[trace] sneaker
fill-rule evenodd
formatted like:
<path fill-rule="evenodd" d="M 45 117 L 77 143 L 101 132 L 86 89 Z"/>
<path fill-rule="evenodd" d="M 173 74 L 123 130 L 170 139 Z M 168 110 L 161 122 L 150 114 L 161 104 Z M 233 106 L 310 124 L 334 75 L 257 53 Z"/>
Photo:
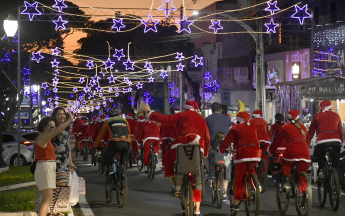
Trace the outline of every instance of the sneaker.
<path fill-rule="evenodd" d="M 259 188 L 260 194 L 262 191 L 262 187 L 260 183 L 259 184 Z"/>
<path fill-rule="evenodd" d="M 324 178 L 324 175 L 322 171 L 319 172 L 321 173 L 319 173 L 317 181 L 319 182 L 323 182 Z"/>
<path fill-rule="evenodd" d="M 230 209 L 234 211 L 240 211 L 240 209 L 239 205 L 232 205 Z"/>
<path fill-rule="evenodd" d="M 285 182 L 283 186 L 284 189 L 287 190 L 291 189 L 291 186 L 290 181 L 288 176 L 286 176 Z"/>
<path fill-rule="evenodd" d="M 173 196 L 177 197 L 179 194 L 179 192 L 174 189 L 176 188 L 172 187 L 172 189 L 170 193 L 171 196 Z"/>
<path fill-rule="evenodd" d="M 198 214 L 194 213 L 194 216 L 202 216 L 202 214 Z"/>

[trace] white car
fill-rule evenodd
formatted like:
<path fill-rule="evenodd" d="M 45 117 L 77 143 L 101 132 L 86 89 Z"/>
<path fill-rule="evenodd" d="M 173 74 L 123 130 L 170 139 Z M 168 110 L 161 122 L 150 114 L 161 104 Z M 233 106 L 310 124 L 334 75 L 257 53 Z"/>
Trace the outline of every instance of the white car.
<path fill-rule="evenodd" d="M 2 155 L 6 164 L 11 165 L 17 166 L 17 162 L 18 162 L 17 158 L 18 148 L 17 136 L 17 132 L 2 132 L 3 150 Z M 33 150 L 36 137 L 38 136 L 38 132 L 31 132 L 29 133 L 23 133 L 21 134 L 20 143 L 21 141 L 20 148 L 20 166 L 23 166 L 32 161 Z"/>

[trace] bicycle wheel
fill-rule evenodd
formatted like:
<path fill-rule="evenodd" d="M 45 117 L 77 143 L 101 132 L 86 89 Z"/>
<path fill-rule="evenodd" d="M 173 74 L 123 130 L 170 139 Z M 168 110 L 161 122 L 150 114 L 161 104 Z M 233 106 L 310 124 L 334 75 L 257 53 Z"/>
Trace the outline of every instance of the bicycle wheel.
<path fill-rule="evenodd" d="M 342 166 L 340 169 L 340 176 L 339 176 L 341 188 L 342 188 L 343 192 L 345 192 L 345 166 Z"/>
<path fill-rule="evenodd" d="M 76 153 L 76 157 L 78 157 L 79 147 L 79 142 L 78 142 L 75 148 Z"/>
<path fill-rule="evenodd" d="M 232 186 L 231 181 L 229 181 L 228 186 L 229 190 L 229 194 L 228 197 L 229 195 L 230 209 L 230 214 L 231 216 L 235 216 L 237 215 L 237 211 L 232 210 L 231 207 L 233 206 L 235 202 L 234 197 L 234 193 L 233 184 Z"/>
<path fill-rule="evenodd" d="M 223 184 L 223 174 L 220 170 L 218 173 L 217 179 L 216 190 L 216 207 L 220 209 L 222 207 L 223 199 L 223 189 L 224 191 Z"/>
<path fill-rule="evenodd" d="M 257 175 L 259 182 L 260 183 L 262 188 L 261 193 L 264 193 L 266 191 L 267 183 L 267 165 L 265 159 L 262 158 L 260 163 L 259 163 Z"/>
<path fill-rule="evenodd" d="M 117 201 L 120 208 L 122 208 L 125 206 L 127 198 L 128 187 L 127 182 L 127 175 L 126 168 L 124 165 L 120 165 L 117 169 L 117 187 L 116 191 L 117 195 Z"/>
<path fill-rule="evenodd" d="M 215 183 L 216 185 L 216 181 L 217 180 L 211 182 L 211 200 L 212 204 L 215 204 L 216 200 L 216 195 L 217 197 L 216 192 L 216 188 Z"/>
<path fill-rule="evenodd" d="M 279 170 L 277 178 L 276 187 L 276 197 L 279 211 L 283 214 L 284 214 L 287 212 L 289 205 L 290 194 L 289 190 L 287 191 L 283 188 L 284 180 L 284 175 L 283 175 L 281 170 Z"/>
<path fill-rule="evenodd" d="M 114 181 L 114 177 L 115 176 L 111 175 L 106 178 L 105 186 L 106 200 L 107 203 L 111 203 L 113 194 Z"/>
<path fill-rule="evenodd" d="M 329 172 L 329 180 L 328 184 L 329 192 L 329 196 L 331 207 L 333 211 L 337 211 L 339 207 L 340 191 L 339 178 L 337 172 L 335 168 L 332 168 Z"/>
<path fill-rule="evenodd" d="M 143 155 L 142 157 L 143 152 L 139 153 L 141 154 L 137 154 L 137 167 L 140 172 L 143 168 Z"/>
<path fill-rule="evenodd" d="M 308 216 L 311 209 L 312 203 L 312 192 L 311 183 L 307 173 L 303 172 L 302 172 L 298 174 L 296 183 L 295 184 L 295 188 L 294 188 L 296 196 L 295 197 L 295 205 L 297 212 L 299 216 Z"/>
<path fill-rule="evenodd" d="M 129 168 L 132 168 L 133 166 L 133 152 L 131 147 L 130 150 L 130 154 L 129 152 L 128 162 Z"/>
<path fill-rule="evenodd" d="M 201 168 L 201 173 L 202 185 L 201 198 L 204 199 L 205 195 L 205 189 L 206 191 L 205 184 L 205 175 L 204 168 L 205 170 L 204 165 L 202 165 Z"/>
<path fill-rule="evenodd" d="M 245 195 L 247 200 L 245 202 L 246 215 L 248 216 L 253 215 L 257 216 L 259 215 L 260 207 L 260 195 L 259 182 L 257 177 L 254 173 L 250 173 L 246 179 L 245 188 L 246 192 Z"/>
<path fill-rule="evenodd" d="M 87 161 L 89 152 L 88 151 L 88 147 L 86 142 L 84 142 L 84 147 L 83 148 L 84 150 L 83 155 L 84 161 Z"/>
<path fill-rule="evenodd" d="M 150 174 L 149 174 L 152 179 L 154 179 L 155 175 L 155 166 L 156 168 L 155 159 L 155 153 L 152 151 L 150 154 L 150 165 L 149 167 L 150 171 L 149 170 Z"/>
<path fill-rule="evenodd" d="M 323 208 L 326 202 L 327 194 L 327 186 L 326 188 L 327 182 L 325 181 L 321 182 L 317 182 L 317 188 L 319 204 L 320 207 Z"/>
<path fill-rule="evenodd" d="M 194 214 L 194 208 L 193 195 L 193 191 L 191 182 L 189 178 L 187 176 L 186 179 L 187 177 L 185 184 L 186 182 L 186 197 L 185 195 L 186 206 L 185 204 L 187 216 L 193 216 Z"/>
<path fill-rule="evenodd" d="M 91 149 L 91 154 L 92 162 L 91 162 L 93 166 L 96 166 L 96 162 L 95 153 L 95 149 Z"/>

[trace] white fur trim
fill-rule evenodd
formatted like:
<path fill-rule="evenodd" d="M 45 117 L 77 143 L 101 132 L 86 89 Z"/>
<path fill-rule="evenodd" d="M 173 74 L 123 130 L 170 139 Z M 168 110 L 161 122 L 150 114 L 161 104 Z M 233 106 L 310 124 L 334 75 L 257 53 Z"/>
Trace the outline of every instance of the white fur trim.
<path fill-rule="evenodd" d="M 339 139 L 334 138 L 332 139 L 328 139 L 316 141 L 317 146 L 319 144 L 320 144 L 328 142 L 337 142 L 341 143 L 341 140 Z"/>
<path fill-rule="evenodd" d="M 277 150 L 285 150 L 287 148 L 285 147 L 278 147 Z"/>
<path fill-rule="evenodd" d="M 290 162 L 295 161 L 304 161 L 308 163 L 312 163 L 310 162 L 312 161 L 304 158 L 298 158 L 288 159 L 284 157 L 282 158 L 287 161 L 292 161 Z"/>
<path fill-rule="evenodd" d="M 259 140 L 259 142 L 263 142 L 268 144 L 272 144 L 271 143 L 270 141 L 263 140 Z"/>
<path fill-rule="evenodd" d="M 243 123 L 245 120 L 246 119 L 236 116 L 236 120 L 241 123 Z"/>
<path fill-rule="evenodd" d="M 248 125 L 246 126 L 250 126 L 250 123 L 249 122 L 245 123 Z"/>
<path fill-rule="evenodd" d="M 238 163 L 244 162 L 257 161 L 261 161 L 261 158 L 257 158 L 256 157 L 252 158 L 244 158 L 236 160 L 236 158 L 234 162 L 235 164 Z"/>
<path fill-rule="evenodd" d="M 182 143 L 178 143 L 173 145 L 172 144 L 171 149 L 174 149 L 178 147 L 176 146 L 183 145 L 187 145 Z M 200 147 L 200 151 L 203 153 L 204 153 L 204 149 Z M 189 144 L 199 144 L 197 143 L 186 143 Z"/>
<path fill-rule="evenodd" d="M 185 103 L 184 108 L 186 109 L 195 111 L 195 108 L 193 106 L 189 105 L 186 105 Z"/>
<path fill-rule="evenodd" d="M 324 108 L 322 112 L 328 111 L 331 110 L 332 106 L 332 103 L 331 105 Z"/>
<path fill-rule="evenodd" d="M 292 115 L 290 114 L 288 114 L 288 119 L 292 119 Z"/>
<path fill-rule="evenodd" d="M 152 112 L 155 112 L 153 110 L 149 112 L 146 118 L 149 120 L 150 120 L 149 117 L 150 116 Z"/>
<path fill-rule="evenodd" d="M 139 119 L 136 121 L 141 122 L 145 122 L 145 119 L 141 120 Z"/>
<path fill-rule="evenodd" d="M 144 143 L 148 140 L 150 139 L 153 140 L 160 140 L 160 138 L 156 137 L 148 137 L 144 139 L 143 143 Z"/>
<path fill-rule="evenodd" d="M 253 114 L 251 115 L 255 118 L 263 118 L 259 115 L 261 114 Z"/>
<path fill-rule="evenodd" d="M 126 119 L 133 119 L 133 117 L 129 116 L 127 116 Z"/>
<path fill-rule="evenodd" d="M 162 139 L 162 140 L 166 139 L 170 139 L 175 140 L 171 137 L 164 137 L 160 139 Z"/>

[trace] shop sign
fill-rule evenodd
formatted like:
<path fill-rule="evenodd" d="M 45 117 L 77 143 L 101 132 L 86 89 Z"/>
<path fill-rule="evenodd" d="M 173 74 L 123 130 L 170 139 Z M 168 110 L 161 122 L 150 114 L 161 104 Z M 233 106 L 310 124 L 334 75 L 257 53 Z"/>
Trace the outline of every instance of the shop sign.
<path fill-rule="evenodd" d="M 345 92 L 345 80 L 343 79 L 339 79 L 335 78 L 333 79 L 319 80 L 308 83 L 304 85 L 301 85 L 301 95 L 318 95 L 337 94 L 341 94 Z"/>

